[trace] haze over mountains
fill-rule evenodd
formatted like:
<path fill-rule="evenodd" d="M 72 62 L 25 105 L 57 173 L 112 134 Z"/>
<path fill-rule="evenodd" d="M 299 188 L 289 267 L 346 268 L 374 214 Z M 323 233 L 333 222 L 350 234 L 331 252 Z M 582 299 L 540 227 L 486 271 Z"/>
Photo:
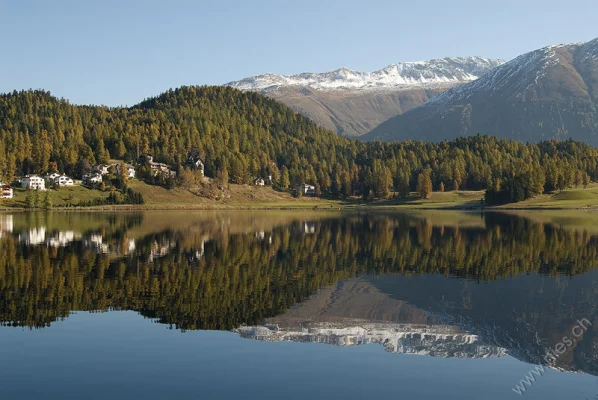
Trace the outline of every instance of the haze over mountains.
<path fill-rule="evenodd" d="M 430 98 L 448 89 L 476 79 L 502 63 L 504 61 L 479 57 L 450 58 L 450 57 L 428 61 L 396 63 L 374 72 L 362 72 L 344 68 L 324 73 L 305 73 L 289 76 L 265 74 L 226 84 L 242 90 L 256 91 L 283 102 L 307 116 L 322 126 L 347 136 L 356 136 L 364 134 L 386 120 L 422 104 Z"/>
<path fill-rule="evenodd" d="M 414 139 L 430 141 L 437 141 L 481 133 L 516 140 L 533 142 L 550 139 L 574 139 L 584 141 L 594 146 L 598 145 L 598 116 L 596 110 L 598 102 L 598 39 L 583 43 L 550 46 L 524 54 L 494 69 L 479 79 L 444 92 L 422 105 L 383 123 L 364 136 L 364 140 L 393 140 Z"/>

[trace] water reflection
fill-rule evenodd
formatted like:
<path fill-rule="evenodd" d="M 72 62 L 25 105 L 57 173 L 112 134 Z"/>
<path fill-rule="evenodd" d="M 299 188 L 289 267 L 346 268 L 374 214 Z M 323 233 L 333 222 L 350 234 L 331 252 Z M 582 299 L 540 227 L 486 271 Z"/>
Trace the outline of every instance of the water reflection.
<path fill-rule="evenodd" d="M 559 368 L 598 374 L 598 313 L 596 309 L 598 290 L 598 237 L 588 231 L 501 214 L 459 214 L 451 215 L 367 214 L 361 215 L 132 213 L 128 214 L 26 213 L 10 215 L 0 214 L 0 320 L 6 326 L 46 327 L 76 311 L 134 310 L 146 317 L 182 330 L 201 329 L 235 330 L 242 337 L 267 341 L 317 342 L 342 346 L 378 343 L 390 352 L 450 357 L 484 358 L 509 354 L 530 363 L 540 362 L 547 349 L 559 341 L 579 317 L 591 320 L 595 326 L 557 362 Z"/>

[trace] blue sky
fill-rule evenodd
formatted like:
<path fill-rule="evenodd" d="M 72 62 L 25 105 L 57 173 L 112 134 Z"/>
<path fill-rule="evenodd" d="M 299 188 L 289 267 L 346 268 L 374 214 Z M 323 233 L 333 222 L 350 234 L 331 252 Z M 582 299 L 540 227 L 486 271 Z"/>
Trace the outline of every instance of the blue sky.
<path fill-rule="evenodd" d="M 597 36 L 598 7 L 594 1 L 529 0 L 490 2 L 483 1 L 321 0 L 317 1 L 255 0 L 138 1 L 24 0 L 0 0 L 0 92 L 40 87 L 78 104 L 132 105 L 145 98 L 182 85 L 219 84 L 266 72 L 286 74 L 332 70 L 343 66 L 361 70 L 376 70 L 396 61 L 414 61 L 440 57 L 473 55 L 509 59 L 527 51 L 547 45 L 590 40 Z"/>

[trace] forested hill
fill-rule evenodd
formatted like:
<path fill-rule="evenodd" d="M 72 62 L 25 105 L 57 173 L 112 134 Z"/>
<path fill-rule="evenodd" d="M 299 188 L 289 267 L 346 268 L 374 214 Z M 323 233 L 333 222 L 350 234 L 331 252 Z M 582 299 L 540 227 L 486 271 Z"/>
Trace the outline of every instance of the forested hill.
<path fill-rule="evenodd" d="M 10 176 L 13 169 L 18 173 L 40 173 L 46 170 L 50 161 L 56 161 L 67 173 L 78 175 L 86 165 L 105 161 L 110 158 L 135 160 L 138 154 L 150 152 L 159 160 L 175 166 L 184 164 L 188 150 L 198 151 L 206 163 L 206 175 L 214 175 L 218 169 L 227 164 L 231 178 L 240 183 L 273 167 L 271 161 L 278 165 L 292 165 L 296 169 L 309 170 L 308 166 L 328 170 L 326 163 L 334 162 L 335 158 L 329 155 L 356 149 L 357 145 L 317 126 L 312 122 L 283 105 L 260 95 L 223 87 L 184 87 L 145 101 L 131 108 L 112 108 L 88 106 L 74 106 L 43 91 L 14 92 L 0 97 L 0 168 L 3 176 Z"/>
<path fill-rule="evenodd" d="M 24 173 L 43 173 L 55 167 L 78 178 L 92 165 L 112 159 L 134 162 L 141 153 L 151 152 L 157 160 L 182 169 L 189 151 L 197 151 L 205 161 L 207 177 L 227 176 L 232 183 L 252 183 L 254 178 L 272 175 L 275 185 L 282 188 L 301 183 L 315 184 L 316 192 L 337 196 L 359 194 L 370 197 L 387 197 L 393 188 L 401 195 L 416 188 L 422 181 L 434 189 L 477 189 L 514 190 L 525 196 L 582 183 L 586 179 L 598 177 L 598 150 L 577 142 L 544 142 L 537 144 L 526 144 L 488 137 L 461 138 L 450 142 L 430 143 L 408 141 L 399 143 L 364 143 L 340 137 L 331 131 L 326 130 L 282 104 L 256 93 L 244 92 L 228 87 L 182 87 L 128 108 L 72 105 L 43 91 L 24 91 L 0 95 L 0 179 L 8 181 Z"/>

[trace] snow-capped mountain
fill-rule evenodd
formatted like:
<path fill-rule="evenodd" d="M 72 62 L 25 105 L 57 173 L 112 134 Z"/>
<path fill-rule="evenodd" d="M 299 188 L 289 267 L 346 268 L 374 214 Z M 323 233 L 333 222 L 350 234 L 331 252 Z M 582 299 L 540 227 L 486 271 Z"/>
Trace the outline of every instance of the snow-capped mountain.
<path fill-rule="evenodd" d="M 501 65 L 505 61 L 478 57 L 468 57 L 456 58 L 449 57 L 425 61 L 396 63 L 374 72 L 362 72 L 346 68 L 341 68 L 331 72 L 319 73 L 304 73 L 287 76 L 267 73 L 226 84 L 242 90 L 268 91 L 283 87 L 305 87 L 318 90 L 344 90 L 409 88 L 415 86 L 444 86 L 448 84 L 456 84 L 473 81 L 496 66 Z"/>
<path fill-rule="evenodd" d="M 281 328 L 275 325 L 249 326 L 244 326 L 235 330 L 242 338 L 273 342 L 278 341 L 320 343 L 339 346 L 355 346 L 373 343 L 382 345 L 388 352 L 432 356 L 446 358 L 476 358 L 499 357 L 507 354 L 506 349 L 480 342 L 478 336 L 465 333 L 452 326 L 434 325 L 397 324 L 355 320 L 341 323 L 321 322 L 306 322 L 295 328 Z"/>
<path fill-rule="evenodd" d="M 494 69 L 477 80 L 446 91 L 411 111 L 384 122 L 363 138 L 367 140 L 393 140 L 402 139 L 441 140 L 480 133 L 489 134 L 516 140 L 531 141 L 572 138 L 598 145 L 598 115 L 596 111 L 598 95 L 598 38 L 588 42 L 550 46 L 524 54 Z"/>
<path fill-rule="evenodd" d="M 303 73 L 289 76 L 270 74 L 264 74 L 229 83 L 227 85 L 243 90 L 257 91 L 282 102 L 299 112 L 309 117 L 322 126 L 347 136 L 358 136 L 367 132 L 382 122 L 421 104 L 433 96 L 455 86 L 474 80 L 502 63 L 504 61 L 479 57 L 447 58 L 426 61 L 396 63 L 374 72 L 363 72 L 342 68 L 331 72 L 317 73 Z"/>

